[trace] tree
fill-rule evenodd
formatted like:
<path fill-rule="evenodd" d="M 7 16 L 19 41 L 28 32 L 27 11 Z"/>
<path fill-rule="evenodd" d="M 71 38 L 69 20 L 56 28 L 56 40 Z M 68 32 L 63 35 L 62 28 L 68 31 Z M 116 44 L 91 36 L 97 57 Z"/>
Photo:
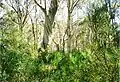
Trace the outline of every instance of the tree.
<path fill-rule="evenodd" d="M 24 0 L 24 4 L 21 4 L 23 3 L 19 0 L 5 0 L 8 5 L 9 6 L 13 9 L 11 11 L 16 14 L 17 18 L 17 19 L 11 17 L 12 21 L 16 23 L 18 25 L 22 35 L 23 32 L 23 29 L 26 23 L 28 15 L 28 10 L 29 4 L 28 0 Z"/>
<path fill-rule="evenodd" d="M 74 9 L 78 4 L 81 0 L 67 0 L 67 9 L 68 13 L 67 22 L 67 34 L 68 38 L 67 45 L 68 52 L 72 51 L 71 50 L 71 35 L 72 37 L 71 32 L 71 28 L 72 18 L 72 14 L 74 10 Z M 83 1 L 82 0 L 82 2 L 83 2 Z"/>
<path fill-rule="evenodd" d="M 52 28 L 54 27 L 54 21 L 56 13 L 58 9 L 58 0 L 51 0 L 50 2 L 50 6 L 48 10 L 47 9 L 47 5 L 46 1 L 48 0 L 44 0 L 44 7 L 39 4 L 36 0 L 33 1 L 40 7 L 40 8 L 44 14 L 45 19 L 44 20 L 44 30 L 43 39 L 42 46 L 45 50 L 46 49 L 49 41 L 49 36 L 50 36 L 52 32 Z"/>
<path fill-rule="evenodd" d="M 114 31 L 113 36 L 114 34 L 114 46 L 119 47 L 119 30 L 118 29 L 119 27 L 115 20 L 115 17 L 118 17 L 116 15 L 116 11 L 118 8 L 118 1 L 116 0 L 111 2 L 111 0 L 105 0 L 105 4 L 108 10 L 108 12 L 110 16 L 110 19 L 112 20 L 110 20 L 112 24 L 112 28 Z"/>
<path fill-rule="evenodd" d="M 114 37 L 115 29 L 113 29 L 113 25 L 111 24 L 111 20 L 109 15 L 108 12 L 107 7 L 103 4 L 102 6 L 98 6 L 96 7 L 93 3 L 93 9 L 89 15 L 88 13 L 89 22 L 90 20 L 89 25 L 90 30 L 91 28 L 91 35 L 90 33 L 91 41 L 91 45 L 89 46 L 91 49 L 91 56 L 95 56 L 94 57 L 95 62 L 93 62 L 97 64 L 97 66 L 101 64 L 102 64 L 103 68 L 104 69 L 100 69 L 104 74 L 104 76 L 101 75 L 102 79 L 100 80 L 103 82 L 107 81 L 111 82 L 118 81 L 118 57 L 117 59 L 118 53 L 115 51 L 114 46 Z"/>

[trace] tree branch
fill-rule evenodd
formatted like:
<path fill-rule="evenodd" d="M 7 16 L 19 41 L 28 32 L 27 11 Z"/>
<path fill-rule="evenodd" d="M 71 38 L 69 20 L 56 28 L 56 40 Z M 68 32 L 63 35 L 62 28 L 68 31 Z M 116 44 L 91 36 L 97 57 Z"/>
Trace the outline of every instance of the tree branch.
<path fill-rule="evenodd" d="M 72 12 L 80 0 L 76 0 L 76 1 L 72 3 L 71 12 L 72 14 Z"/>
<path fill-rule="evenodd" d="M 46 16 L 47 13 L 45 9 L 46 8 L 44 8 L 35 0 L 34 1 L 41 9 L 44 13 Z"/>

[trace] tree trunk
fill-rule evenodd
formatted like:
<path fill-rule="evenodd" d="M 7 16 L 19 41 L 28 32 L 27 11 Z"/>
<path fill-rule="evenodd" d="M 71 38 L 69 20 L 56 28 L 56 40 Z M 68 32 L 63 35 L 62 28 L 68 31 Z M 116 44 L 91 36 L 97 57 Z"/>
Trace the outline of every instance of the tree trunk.
<path fill-rule="evenodd" d="M 53 26 L 52 28 L 54 20 L 53 21 L 51 20 L 50 19 L 47 14 L 45 17 L 45 20 L 44 30 L 43 39 L 42 46 L 45 50 L 46 49 L 49 42 L 49 37 L 52 33 L 52 30 Z"/>
<path fill-rule="evenodd" d="M 71 20 L 71 12 L 70 3 L 71 5 L 70 0 L 68 0 L 68 13 L 67 26 L 67 34 L 68 38 L 67 45 L 67 51 L 70 52 L 71 50 L 71 34 L 70 30 L 71 24 L 70 26 Z"/>
<path fill-rule="evenodd" d="M 45 31 L 44 32 L 43 39 L 42 46 L 45 50 L 46 49 L 49 41 L 49 37 Z M 44 30 L 45 30 L 45 29 L 44 28 Z"/>
<path fill-rule="evenodd" d="M 45 1 L 44 3 L 45 7 L 43 7 L 35 0 L 33 1 L 40 7 L 43 12 L 45 16 L 44 30 L 43 40 L 42 45 L 43 48 L 46 49 L 49 41 L 49 37 L 52 33 L 52 29 L 54 26 L 53 25 L 55 17 L 58 7 L 58 0 L 51 0 L 50 3 L 51 1 L 49 9 L 47 11 L 46 6 L 46 0 Z M 48 12 L 48 13 L 47 14 L 47 12 Z"/>

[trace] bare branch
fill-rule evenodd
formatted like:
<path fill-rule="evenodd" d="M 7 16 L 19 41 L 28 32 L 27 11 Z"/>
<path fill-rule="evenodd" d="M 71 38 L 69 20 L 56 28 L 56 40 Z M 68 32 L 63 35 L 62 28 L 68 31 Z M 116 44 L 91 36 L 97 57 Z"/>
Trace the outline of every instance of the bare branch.
<path fill-rule="evenodd" d="M 72 12 L 76 6 L 77 6 L 80 1 L 81 0 L 75 0 L 72 4 L 71 10 L 71 14 Z M 85 0 L 81 1 L 83 2 Z"/>
<path fill-rule="evenodd" d="M 47 13 L 45 9 L 46 8 L 44 8 L 35 0 L 34 1 L 41 9 L 44 13 L 46 16 Z"/>

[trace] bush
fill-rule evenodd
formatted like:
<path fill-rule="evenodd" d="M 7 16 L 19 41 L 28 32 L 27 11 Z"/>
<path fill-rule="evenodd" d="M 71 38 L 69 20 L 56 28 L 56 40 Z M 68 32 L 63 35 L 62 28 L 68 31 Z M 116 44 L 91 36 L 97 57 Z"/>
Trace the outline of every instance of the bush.
<path fill-rule="evenodd" d="M 108 77 L 116 74 L 116 72 L 111 72 L 113 71 L 115 66 L 111 66 L 112 65 L 117 65 L 110 59 L 112 61 L 108 61 L 108 65 L 110 65 L 110 68 L 109 72 L 106 70 L 104 69 L 106 68 L 103 61 L 96 60 L 89 52 L 85 52 L 75 51 L 71 53 L 65 53 L 67 54 L 60 52 L 46 53 L 45 58 L 46 62 L 41 61 L 43 60 L 41 56 L 41 58 L 33 58 L 29 55 L 25 53 L 20 52 L 12 50 L 8 50 L 1 55 L 2 60 L 1 61 L 0 70 L 1 68 L 0 74 L 0 78 L 1 82 L 39 82 L 101 82 L 110 81 L 111 77 Z M 110 56 L 110 53 L 106 53 L 109 54 Z M 116 77 L 118 76 L 113 76 Z M 92 57 L 94 58 L 91 58 Z M 113 73 L 115 74 L 112 74 Z"/>

